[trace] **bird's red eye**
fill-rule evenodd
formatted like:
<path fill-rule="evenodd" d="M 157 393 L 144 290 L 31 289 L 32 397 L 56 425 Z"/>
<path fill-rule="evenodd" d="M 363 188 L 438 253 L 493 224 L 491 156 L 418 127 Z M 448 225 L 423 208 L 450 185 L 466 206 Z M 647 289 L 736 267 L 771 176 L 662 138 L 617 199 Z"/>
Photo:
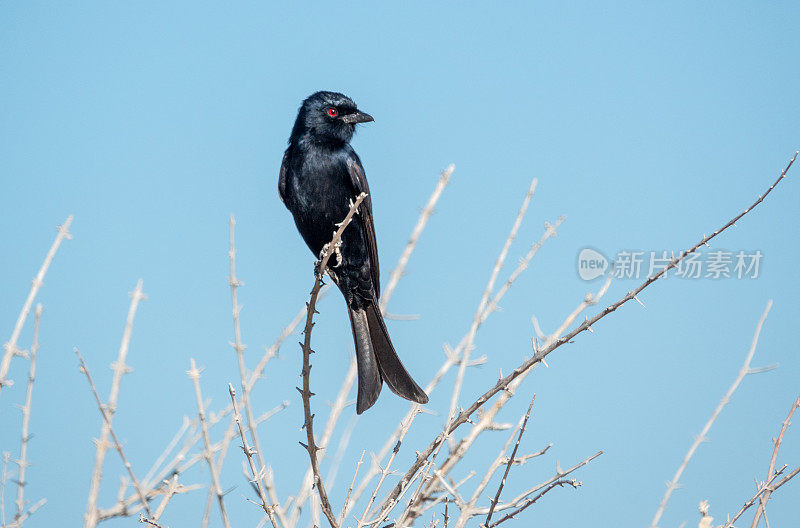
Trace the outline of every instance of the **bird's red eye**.
<path fill-rule="evenodd" d="M 332 108 L 328 108 L 327 112 L 329 116 L 334 117 L 335 117 L 338 115 L 338 111 L 336 108 L 330 107 Z"/>

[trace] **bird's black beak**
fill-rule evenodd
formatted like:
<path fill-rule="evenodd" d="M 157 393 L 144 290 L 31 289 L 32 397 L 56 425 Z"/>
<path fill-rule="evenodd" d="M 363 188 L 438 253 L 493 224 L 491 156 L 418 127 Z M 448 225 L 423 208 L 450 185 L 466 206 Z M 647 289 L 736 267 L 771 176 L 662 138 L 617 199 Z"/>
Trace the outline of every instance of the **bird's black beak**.
<path fill-rule="evenodd" d="M 374 121 L 374 118 L 368 114 L 360 111 L 356 111 L 356 112 L 342 116 L 342 121 L 349 124 L 353 124 L 370 122 Z"/>

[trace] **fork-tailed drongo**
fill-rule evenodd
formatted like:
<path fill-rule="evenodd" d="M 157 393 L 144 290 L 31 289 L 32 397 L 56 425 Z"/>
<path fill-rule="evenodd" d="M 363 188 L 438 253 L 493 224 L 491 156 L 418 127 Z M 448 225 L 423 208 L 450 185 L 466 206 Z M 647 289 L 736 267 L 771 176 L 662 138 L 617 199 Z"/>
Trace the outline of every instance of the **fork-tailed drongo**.
<path fill-rule="evenodd" d="M 352 100 L 340 93 L 319 91 L 304 100 L 299 110 L 280 169 L 279 192 L 281 199 L 293 216 L 298 230 L 315 256 L 319 256 L 349 209 L 351 203 L 362 192 L 369 194 L 369 188 L 361 161 L 349 143 L 354 133 L 356 124 L 374 121 L 371 116 L 359 110 Z M 394 349 L 378 304 L 380 291 L 378 255 L 370 196 L 359 205 L 358 213 L 343 233 L 341 245 L 331 257 L 327 271 L 342 293 L 347 303 L 356 352 L 358 372 L 357 414 L 361 414 L 376 402 L 384 380 L 392 391 L 404 398 L 419 403 L 427 403 L 428 397 L 407 372 Z"/>

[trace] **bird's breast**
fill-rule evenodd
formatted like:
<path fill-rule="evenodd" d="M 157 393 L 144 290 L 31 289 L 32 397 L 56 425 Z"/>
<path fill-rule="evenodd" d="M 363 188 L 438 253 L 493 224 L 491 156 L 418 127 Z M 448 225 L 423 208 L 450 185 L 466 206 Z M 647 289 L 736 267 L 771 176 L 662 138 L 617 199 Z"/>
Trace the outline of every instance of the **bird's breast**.
<path fill-rule="evenodd" d="M 312 251 L 317 255 L 325 243 L 329 242 L 336 228 L 336 224 L 342 220 L 349 210 L 349 201 L 353 198 L 346 168 L 340 164 L 332 163 L 330 157 L 311 155 L 304 156 L 289 172 L 287 182 L 289 189 L 288 197 L 291 202 L 291 209 L 298 229 Z"/>

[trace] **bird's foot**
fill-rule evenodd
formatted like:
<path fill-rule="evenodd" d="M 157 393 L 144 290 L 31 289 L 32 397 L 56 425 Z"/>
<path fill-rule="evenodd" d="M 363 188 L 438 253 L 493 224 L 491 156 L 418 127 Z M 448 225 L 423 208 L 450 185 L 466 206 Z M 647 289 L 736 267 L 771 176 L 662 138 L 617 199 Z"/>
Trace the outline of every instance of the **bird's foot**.
<path fill-rule="evenodd" d="M 331 264 L 329 263 L 328 267 L 332 268 L 336 268 L 342 265 L 343 259 L 341 252 L 341 240 L 335 246 L 333 250 L 333 256 L 337 257 L 335 263 Z M 323 247 L 319 255 L 320 259 L 316 265 L 317 269 L 321 263 L 321 262 L 330 251 L 330 243 L 326 243 Z"/>

